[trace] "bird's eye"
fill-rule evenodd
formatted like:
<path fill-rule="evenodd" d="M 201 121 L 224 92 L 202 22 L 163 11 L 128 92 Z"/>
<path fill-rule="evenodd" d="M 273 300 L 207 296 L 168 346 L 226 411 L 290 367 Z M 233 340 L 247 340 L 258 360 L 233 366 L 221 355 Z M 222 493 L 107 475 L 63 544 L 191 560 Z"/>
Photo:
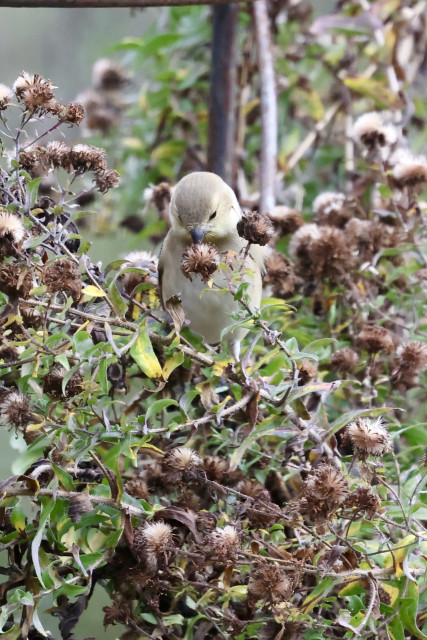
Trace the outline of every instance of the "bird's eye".
<path fill-rule="evenodd" d="M 210 215 L 209 220 L 213 220 L 216 216 L 217 212 L 216 211 L 214 212 Z"/>

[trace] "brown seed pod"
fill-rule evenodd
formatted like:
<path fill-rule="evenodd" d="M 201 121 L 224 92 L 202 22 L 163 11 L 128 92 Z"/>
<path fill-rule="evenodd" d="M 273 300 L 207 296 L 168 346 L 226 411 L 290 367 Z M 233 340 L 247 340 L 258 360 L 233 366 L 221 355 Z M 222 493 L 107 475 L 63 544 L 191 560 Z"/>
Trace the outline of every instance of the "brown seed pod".
<path fill-rule="evenodd" d="M 169 481 L 174 482 L 180 482 L 184 479 L 192 478 L 197 476 L 203 466 L 203 459 L 192 449 L 188 447 L 178 447 L 169 451 L 164 457 L 162 461 L 162 468 L 163 472 Z"/>
<path fill-rule="evenodd" d="M 151 570 L 162 569 L 169 565 L 175 554 L 176 549 L 173 537 L 173 531 L 171 526 L 163 522 L 156 522 L 154 523 L 148 523 L 143 526 L 137 528 L 134 532 L 133 548 L 138 558 L 144 559 Z"/>
<path fill-rule="evenodd" d="M 366 514 L 371 520 L 381 509 L 381 501 L 379 496 L 372 493 L 372 490 L 370 486 L 360 486 L 350 493 L 346 499 L 345 506 L 356 510 L 366 512 Z"/>
<path fill-rule="evenodd" d="M 260 600 L 271 605 L 289 601 L 293 591 L 293 580 L 284 569 L 275 565 L 270 562 L 261 562 L 260 560 L 250 572 L 248 584 L 248 600 L 253 606 Z"/>
<path fill-rule="evenodd" d="M 0 111 L 4 111 L 10 105 L 12 100 L 13 100 L 14 94 L 12 90 L 4 84 L 0 84 Z"/>
<path fill-rule="evenodd" d="M 48 394 L 60 398 L 71 398 L 80 393 L 83 389 L 82 383 L 83 379 L 81 375 L 78 371 L 74 372 L 70 379 L 68 381 L 63 393 L 62 386 L 63 380 L 67 372 L 66 372 L 65 368 L 60 365 L 56 365 L 43 377 L 43 391 Z"/>
<path fill-rule="evenodd" d="M 336 468 L 330 465 L 322 464 L 316 470 L 309 474 L 304 483 L 303 490 L 303 497 L 292 505 L 291 511 L 299 513 L 313 522 L 322 522 L 331 518 L 337 509 L 345 500 L 349 492 L 348 482 Z"/>
<path fill-rule="evenodd" d="M 267 214 L 277 232 L 283 236 L 294 232 L 305 223 L 304 222 L 300 211 L 283 205 L 273 207 L 272 211 Z"/>
<path fill-rule="evenodd" d="M 92 83 L 95 88 L 104 91 L 115 91 L 124 88 L 129 82 L 129 77 L 124 67 L 117 62 L 109 59 L 101 58 L 95 62 L 92 71 Z"/>
<path fill-rule="evenodd" d="M 331 192 L 325 192 L 318 195 L 313 202 L 313 208 L 318 224 L 334 226 L 342 228 L 346 224 L 353 214 L 353 209 L 349 204 L 345 195 L 341 193 Z"/>
<path fill-rule="evenodd" d="M 219 253 L 217 249 L 214 245 L 206 243 L 188 246 L 182 255 L 181 269 L 184 275 L 192 281 L 190 274 L 195 273 L 199 274 L 204 282 L 208 281 L 216 270 L 219 263 Z"/>
<path fill-rule="evenodd" d="M 77 144 L 71 148 L 70 157 L 73 168 L 79 173 L 83 173 L 87 171 L 91 171 L 96 172 L 106 170 L 105 150 L 91 145 Z"/>
<path fill-rule="evenodd" d="M 78 125 L 84 120 L 85 114 L 84 106 L 80 102 L 72 101 L 62 106 L 58 115 L 60 119 L 67 123 Z"/>
<path fill-rule="evenodd" d="M 112 169 L 100 169 L 95 175 L 95 182 L 98 189 L 101 193 L 105 194 L 109 190 L 118 186 L 120 178 L 120 174 L 116 170 Z"/>
<path fill-rule="evenodd" d="M 420 371 L 427 368 L 427 343 L 416 341 L 412 341 L 405 344 L 400 345 L 396 351 L 396 355 L 398 366 L 403 369 L 408 369 L 416 371 Z"/>
<path fill-rule="evenodd" d="M 5 265 L 0 265 L 0 290 L 11 298 L 15 298 L 19 297 L 24 298 L 28 298 L 30 292 L 33 287 L 33 275 L 26 268 L 22 268 L 17 264 L 10 263 Z"/>
<path fill-rule="evenodd" d="M 25 427 L 32 419 L 32 413 L 30 409 L 30 396 L 21 393 L 16 391 L 8 391 L 0 393 L 0 420 L 4 425 L 14 427 L 14 428 Z"/>
<path fill-rule="evenodd" d="M 48 291 L 52 293 L 63 291 L 71 295 L 76 304 L 81 297 L 82 285 L 81 277 L 79 271 L 78 265 L 65 258 L 61 258 L 44 267 L 43 281 L 46 286 Z"/>
<path fill-rule="evenodd" d="M 355 457 L 361 460 L 366 460 L 371 455 L 378 457 L 383 456 L 392 449 L 391 440 L 382 418 L 380 417 L 375 419 L 367 418 L 358 418 L 347 426 L 343 435 L 343 444 L 350 443 L 353 448 Z"/>
<path fill-rule="evenodd" d="M 266 245 L 272 238 L 274 234 L 274 228 L 272 223 L 267 216 L 262 215 L 254 211 L 252 212 L 244 213 L 237 225 L 237 230 L 240 236 L 247 240 L 250 244 L 258 244 L 262 246 Z"/>
<path fill-rule="evenodd" d="M 72 169 L 71 156 L 71 149 L 65 143 L 58 141 L 52 141 L 47 144 L 46 148 L 45 153 L 46 162 L 56 168 L 61 167 L 69 171 Z"/>
<path fill-rule="evenodd" d="M 272 286 L 273 295 L 276 297 L 285 298 L 291 296 L 295 291 L 299 281 L 296 275 L 294 267 L 291 261 L 283 254 L 279 252 L 273 251 L 268 258 L 266 266 L 267 272 L 264 278 L 265 284 Z"/>
<path fill-rule="evenodd" d="M 222 563 L 234 561 L 238 550 L 240 547 L 240 537 L 236 527 L 229 525 L 222 527 L 216 527 L 207 537 L 207 543 L 210 550 L 208 555 L 215 561 Z"/>
<path fill-rule="evenodd" d="M 332 355 L 330 363 L 330 367 L 343 374 L 352 374 L 355 370 L 359 362 L 359 356 L 355 351 L 348 347 L 344 347 L 339 349 Z"/>
<path fill-rule="evenodd" d="M 395 348 L 392 333 L 383 326 L 371 325 L 366 325 L 355 338 L 355 345 L 360 348 L 372 353 L 376 353 L 382 351 L 389 353 L 393 352 Z"/>
<path fill-rule="evenodd" d="M 52 89 L 54 88 L 50 80 L 46 80 L 37 74 L 31 75 L 23 71 L 18 77 L 14 84 L 13 88 L 19 101 L 22 101 L 27 109 L 33 114 L 37 111 L 44 112 L 49 104 L 54 98 Z"/>

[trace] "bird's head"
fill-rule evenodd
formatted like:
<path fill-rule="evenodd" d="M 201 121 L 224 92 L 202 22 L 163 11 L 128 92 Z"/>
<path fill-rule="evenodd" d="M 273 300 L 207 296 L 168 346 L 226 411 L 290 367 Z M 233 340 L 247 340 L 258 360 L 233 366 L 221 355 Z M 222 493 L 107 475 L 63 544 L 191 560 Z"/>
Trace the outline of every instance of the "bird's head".
<path fill-rule="evenodd" d="M 241 217 L 241 210 L 233 190 L 216 174 L 208 172 L 195 172 L 183 177 L 174 189 L 170 205 L 170 217 L 173 230 L 186 238 L 191 237 L 194 244 L 206 241 L 215 243 L 236 232 L 236 226 Z"/>

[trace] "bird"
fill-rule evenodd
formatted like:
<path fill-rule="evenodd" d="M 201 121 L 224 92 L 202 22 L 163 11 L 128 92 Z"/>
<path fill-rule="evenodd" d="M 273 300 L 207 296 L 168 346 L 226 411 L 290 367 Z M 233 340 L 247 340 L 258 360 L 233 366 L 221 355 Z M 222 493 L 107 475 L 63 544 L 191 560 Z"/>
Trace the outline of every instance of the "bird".
<path fill-rule="evenodd" d="M 219 252 L 229 251 L 234 252 L 238 262 L 236 266 L 240 267 L 242 256 L 245 256 L 242 281 L 249 283 L 248 298 L 251 307 L 259 307 L 262 293 L 262 275 L 268 251 L 266 247 L 254 244 L 246 251 L 248 243 L 237 231 L 237 225 L 242 217 L 242 211 L 234 192 L 220 176 L 210 172 L 201 171 L 191 173 L 182 178 L 174 188 L 170 203 L 169 214 L 171 227 L 164 241 L 159 258 L 159 280 L 162 304 L 165 308 L 167 301 L 178 294 L 186 317 L 190 324 L 190 328 L 202 336 L 210 346 L 221 342 L 223 330 L 234 322 L 230 316 L 238 311 L 239 305 L 230 292 L 222 293 L 217 291 L 229 287 L 223 271 L 216 271 L 213 277 L 213 287 L 206 292 L 207 286 L 200 275 L 193 273 L 190 281 L 181 270 L 181 262 L 184 251 L 192 244 L 196 245 L 205 242 L 215 246 Z M 230 329 L 224 336 L 228 343 L 232 357 L 239 362 L 241 341 L 248 330 L 239 327 Z"/>

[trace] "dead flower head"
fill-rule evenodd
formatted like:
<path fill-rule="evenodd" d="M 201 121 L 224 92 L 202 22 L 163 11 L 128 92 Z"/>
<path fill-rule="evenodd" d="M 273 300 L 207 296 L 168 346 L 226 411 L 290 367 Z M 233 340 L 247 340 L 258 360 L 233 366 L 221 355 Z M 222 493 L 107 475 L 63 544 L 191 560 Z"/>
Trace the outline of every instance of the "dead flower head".
<path fill-rule="evenodd" d="M 379 458 L 391 450 L 391 440 L 382 418 L 380 417 L 375 419 L 367 418 L 358 418 L 347 426 L 343 435 L 343 444 L 350 442 L 353 448 L 355 457 L 361 460 L 366 460 L 370 454 Z"/>
<path fill-rule="evenodd" d="M 89 171 L 98 172 L 106 169 L 105 150 L 91 145 L 81 144 L 77 144 L 71 148 L 70 159 L 71 157 L 71 163 L 74 169 L 80 174 Z"/>
<path fill-rule="evenodd" d="M 314 522 L 322 522 L 329 519 L 335 511 L 345 500 L 349 491 L 348 483 L 339 470 L 330 465 L 322 464 L 316 470 L 309 474 L 304 483 L 303 492 L 303 497 L 294 503 L 292 510 L 297 512 Z"/>
<path fill-rule="evenodd" d="M 322 225 L 326 224 L 332 226 L 343 227 L 352 215 L 352 209 L 347 202 L 347 199 L 345 195 L 341 193 L 331 192 L 325 192 L 318 195 L 313 202 L 313 210 L 316 216 L 317 222 Z"/>
<path fill-rule="evenodd" d="M 10 263 L 5 265 L 0 265 L 0 291 L 13 298 L 19 297 L 24 298 L 28 298 L 30 292 L 33 287 L 33 274 L 24 268 L 22 268 L 17 264 Z"/>
<path fill-rule="evenodd" d="M 330 367 L 343 374 L 352 374 L 355 370 L 359 362 L 359 356 L 355 351 L 348 347 L 344 347 L 337 350 L 333 355 L 330 362 Z"/>
<path fill-rule="evenodd" d="M 393 165 L 392 175 L 397 187 L 401 189 L 405 187 L 422 187 L 427 181 L 427 158 L 424 156 L 413 156 L 409 151 L 400 151 L 395 154 L 391 160 Z"/>
<path fill-rule="evenodd" d="M 352 256 L 348 243 L 342 230 L 328 225 L 321 226 L 312 223 L 301 226 L 291 239 L 289 246 L 290 255 L 296 260 L 298 270 L 302 276 L 309 277 L 322 280 L 326 278 L 336 280 L 343 276 L 351 265 Z"/>
<path fill-rule="evenodd" d="M 211 551 L 209 555 L 218 562 L 231 562 L 235 560 L 236 553 L 240 547 L 240 537 L 236 528 L 230 524 L 223 527 L 217 527 L 207 536 L 207 541 Z"/>
<path fill-rule="evenodd" d="M 7 86 L 3 84 L 0 83 L 0 111 L 4 111 L 10 104 L 13 98 L 14 94 L 12 90 Z"/>
<path fill-rule="evenodd" d="M 353 129 L 353 137 L 360 143 L 367 147 L 368 150 L 372 150 L 378 147 L 382 147 L 396 143 L 398 138 L 398 131 L 396 127 L 390 123 L 387 113 L 369 112 L 361 116 L 355 121 Z"/>
<path fill-rule="evenodd" d="M 85 114 L 84 106 L 80 102 L 72 101 L 64 105 L 60 105 L 57 115 L 63 121 L 70 124 L 79 125 L 84 120 Z"/>
<path fill-rule="evenodd" d="M 376 353 L 382 351 L 389 353 L 394 352 L 394 343 L 392 333 L 383 326 L 371 325 L 366 325 L 355 338 L 355 342 L 356 346 L 369 352 L 370 353 Z"/>
<path fill-rule="evenodd" d="M 60 365 L 56 365 L 49 370 L 49 372 L 43 377 L 43 391 L 48 394 L 60 398 L 70 398 L 78 394 L 82 391 L 83 387 L 82 385 L 83 379 L 81 375 L 78 371 L 74 372 L 68 381 L 63 392 L 63 380 L 67 373 L 66 369 Z"/>
<path fill-rule="evenodd" d="M 272 238 L 274 234 L 274 228 L 272 223 L 269 218 L 255 211 L 244 213 L 237 225 L 237 230 L 240 236 L 252 244 L 257 244 L 263 246 L 267 244 Z"/>
<path fill-rule="evenodd" d="M 163 522 L 157 522 L 153 523 L 148 523 L 134 531 L 134 538 L 133 547 L 137 555 L 141 558 L 145 559 L 148 565 L 152 570 L 161 569 L 168 565 L 175 552 L 175 545 L 173 539 L 173 531 L 171 526 Z"/>
<path fill-rule="evenodd" d="M 30 113 L 34 113 L 38 110 L 47 110 L 50 102 L 55 99 L 52 90 L 54 88 L 50 80 L 46 80 L 37 74 L 33 75 L 23 71 L 18 77 L 13 86 L 16 95 L 19 101 L 22 101 Z"/>
<path fill-rule="evenodd" d="M 129 272 L 125 273 L 120 277 L 127 294 L 131 295 L 136 286 L 142 283 L 146 283 L 157 284 L 158 261 L 158 257 L 150 251 L 133 251 L 126 255 L 124 259 L 126 262 L 122 265 L 122 269 L 134 267 L 146 271 L 146 273 L 138 272 Z"/>
<path fill-rule="evenodd" d="M 0 255 L 9 255 L 2 251 L 2 247 L 7 248 L 7 244 L 15 246 L 19 244 L 23 239 L 25 235 L 25 228 L 21 220 L 21 218 L 14 214 L 9 212 L 0 210 Z"/>
<path fill-rule="evenodd" d="M 72 167 L 71 158 L 71 149 L 65 143 L 58 141 L 52 141 L 47 144 L 46 149 L 46 162 L 56 168 L 61 167 L 69 171 Z"/>
<path fill-rule="evenodd" d="M 24 427 L 32 420 L 32 414 L 30 410 L 30 396 L 14 391 L 8 391 L 0 394 L 0 421 L 7 426 L 11 426 L 15 428 Z"/>
<path fill-rule="evenodd" d="M 203 466 L 203 459 L 192 449 L 188 447 L 178 447 L 167 452 L 162 461 L 162 468 L 169 481 L 180 482 L 183 478 L 187 478 L 201 470 Z"/>
<path fill-rule="evenodd" d="M 293 581 L 283 568 L 277 566 L 269 562 L 259 562 L 250 573 L 248 585 L 248 600 L 254 604 L 261 600 L 271 605 L 288 601 L 292 595 L 293 587 Z"/>
<path fill-rule="evenodd" d="M 280 205 L 273 208 L 271 212 L 267 213 L 269 218 L 273 224 L 274 228 L 282 235 L 293 233 L 305 223 L 302 217 L 301 212 L 296 209 L 282 205 Z"/>
<path fill-rule="evenodd" d="M 103 169 L 98 171 L 95 175 L 95 182 L 98 189 L 103 195 L 109 190 L 118 186 L 120 178 L 120 174 L 116 170 L 112 169 Z"/>
<path fill-rule="evenodd" d="M 109 59 L 103 58 L 96 61 L 92 70 L 92 83 L 95 88 L 104 91 L 112 91 L 121 89 L 128 84 L 129 78 L 124 68 L 118 63 Z"/>
<path fill-rule="evenodd" d="M 292 295 L 295 291 L 298 285 L 298 281 L 293 264 L 285 255 L 274 250 L 269 256 L 267 262 L 267 273 L 264 279 L 264 283 L 272 286 L 273 296 L 281 298 L 285 298 Z"/>
<path fill-rule="evenodd" d="M 219 263 L 219 253 L 217 249 L 213 244 L 206 243 L 195 245 L 190 245 L 184 252 L 182 257 L 181 268 L 184 275 L 192 281 L 190 274 L 195 273 L 199 274 L 204 282 L 208 281 L 216 270 Z"/>
<path fill-rule="evenodd" d="M 172 185 L 166 182 L 162 182 L 152 187 L 150 195 L 150 199 L 153 203 L 161 215 L 168 216 L 169 205 L 171 200 L 172 192 Z"/>
<path fill-rule="evenodd" d="M 78 265 L 65 258 L 62 258 L 53 262 L 44 268 L 43 281 L 46 286 L 48 291 L 52 293 L 63 291 L 70 294 L 76 303 L 81 298 L 82 283 Z"/>
<path fill-rule="evenodd" d="M 372 490 L 370 486 L 359 486 L 352 492 L 348 496 L 346 500 L 345 506 L 360 511 L 365 511 L 369 518 L 373 518 L 381 509 L 381 501 L 379 496 L 372 493 Z"/>
<path fill-rule="evenodd" d="M 412 341 L 399 346 L 396 352 L 397 361 L 400 368 L 405 369 L 409 369 L 415 371 L 420 371 L 427 368 L 427 343 L 416 341 Z"/>

